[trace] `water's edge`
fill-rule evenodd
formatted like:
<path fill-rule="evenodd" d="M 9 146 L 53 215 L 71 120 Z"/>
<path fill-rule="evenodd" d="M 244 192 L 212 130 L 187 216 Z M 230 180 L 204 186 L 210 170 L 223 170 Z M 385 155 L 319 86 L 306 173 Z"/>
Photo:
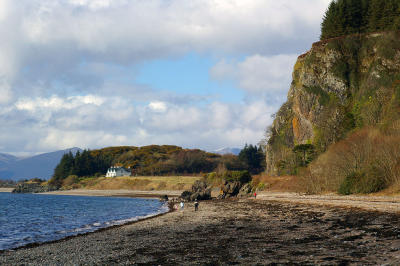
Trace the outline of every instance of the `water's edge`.
<path fill-rule="evenodd" d="M 139 222 L 156 218 L 167 214 L 174 211 L 173 204 L 173 203 L 169 202 L 165 203 L 167 210 L 164 212 L 152 214 L 140 217 L 133 217 L 129 219 L 136 219 L 130 221 L 124 222 L 120 224 L 114 224 L 106 227 L 102 227 L 88 232 L 78 233 L 74 235 L 70 235 L 59 239 L 40 242 L 35 242 L 29 243 L 13 248 L 6 249 L 0 250 L 0 254 L 10 251 L 14 251 L 22 249 L 27 249 L 50 244 L 66 241 L 73 238 L 79 237 L 83 237 L 88 235 L 97 233 L 129 225 Z M 152 197 L 145 197 L 123 196 L 121 197 L 138 198 L 147 198 L 147 199 L 151 198 L 156 199 Z M 117 196 L 110 196 L 99 196 L 102 197 L 113 197 L 117 198 L 122 196 L 119 195 Z M 93 197 L 98 197 L 97 195 Z M 128 218 L 124 220 L 129 220 Z"/>

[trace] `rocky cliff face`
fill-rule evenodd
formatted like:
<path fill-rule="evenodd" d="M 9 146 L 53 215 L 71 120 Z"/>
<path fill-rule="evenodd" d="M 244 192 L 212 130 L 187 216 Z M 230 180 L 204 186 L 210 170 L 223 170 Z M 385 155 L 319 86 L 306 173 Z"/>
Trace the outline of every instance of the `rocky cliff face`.
<path fill-rule="evenodd" d="M 277 113 L 269 132 L 269 139 L 267 147 L 267 172 L 272 175 L 294 174 L 299 165 L 299 156 L 293 152 L 294 146 L 302 144 L 312 144 L 314 148 L 314 157 L 326 150 L 329 145 L 345 137 L 349 131 L 366 126 L 378 126 L 389 130 L 394 121 L 399 119 L 400 107 L 400 32 L 389 32 L 380 34 L 355 35 L 314 43 L 311 50 L 299 57 L 294 67 L 293 78 L 287 101 Z"/>

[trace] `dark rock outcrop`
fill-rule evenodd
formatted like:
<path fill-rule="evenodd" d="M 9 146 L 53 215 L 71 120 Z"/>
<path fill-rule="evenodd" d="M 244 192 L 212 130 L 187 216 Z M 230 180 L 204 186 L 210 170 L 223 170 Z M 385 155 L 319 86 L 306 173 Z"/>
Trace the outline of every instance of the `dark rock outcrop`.
<path fill-rule="evenodd" d="M 39 193 L 53 191 L 58 190 L 56 187 L 47 185 L 42 185 L 39 183 L 18 183 L 16 187 L 12 192 L 13 193 Z"/>
<path fill-rule="evenodd" d="M 249 184 L 251 183 L 247 183 L 243 185 L 240 190 L 238 194 L 238 197 L 248 197 L 252 195 L 253 189 L 251 185 Z"/>
<path fill-rule="evenodd" d="M 211 189 L 207 184 L 205 181 L 197 180 L 192 187 L 191 191 L 185 191 L 181 194 L 181 198 L 186 201 L 205 200 L 207 200 L 211 199 Z"/>
<path fill-rule="evenodd" d="M 168 195 L 163 195 L 159 197 L 159 200 L 162 201 L 167 202 L 169 200 Z"/>
<path fill-rule="evenodd" d="M 252 189 L 250 183 L 246 183 L 242 184 L 242 183 L 237 181 L 231 182 L 226 181 L 224 185 L 221 188 L 221 194 L 217 198 L 222 199 L 234 197 L 247 197 L 251 195 Z"/>

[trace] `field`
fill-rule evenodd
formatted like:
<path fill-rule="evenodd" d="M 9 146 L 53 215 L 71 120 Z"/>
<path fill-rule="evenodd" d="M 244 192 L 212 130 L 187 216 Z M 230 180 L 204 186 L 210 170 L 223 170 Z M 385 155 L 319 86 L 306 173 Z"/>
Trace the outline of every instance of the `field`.
<path fill-rule="evenodd" d="M 152 190 L 190 190 L 195 181 L 201 179 L 201 177 L 195 176 L 146 176 L 130 177 L 99 177 L 85 178 L 76 183 L 71 185 L 70 188 L 76 189 L 81 188 L 89 189 L 106 190 L 115 190 L 119 189 L 151 191 Z"/>

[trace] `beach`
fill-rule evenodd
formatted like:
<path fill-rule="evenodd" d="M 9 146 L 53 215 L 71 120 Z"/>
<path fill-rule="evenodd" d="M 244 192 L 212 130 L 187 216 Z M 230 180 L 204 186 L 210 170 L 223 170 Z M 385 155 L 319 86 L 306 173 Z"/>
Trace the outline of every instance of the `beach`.
<path fill-rule="evenodd" d="M 291 264 L 295 263 L 308 264 L 356 264 L 360 265 L 389 264 L 395 265 L 400 263 L 400 223 L 398 211 L 380 212 L 347 206 L 343 207 L 336 207 L 319 204 L 310 204 L 262 199 L 266 195 L 260 195 L 260 199 L 239 199 L 215 200 L 200 202 L 199 211 L 195 212 L 193 203 L 186 203 L 184 210 L 173 211 L 163 215 L 129 224 L 55 242 L 0 253 L 0 265 L 81 265 L 85 264 L 176 265 L 234 264 L 261 265 L 276 263 Z"/>

